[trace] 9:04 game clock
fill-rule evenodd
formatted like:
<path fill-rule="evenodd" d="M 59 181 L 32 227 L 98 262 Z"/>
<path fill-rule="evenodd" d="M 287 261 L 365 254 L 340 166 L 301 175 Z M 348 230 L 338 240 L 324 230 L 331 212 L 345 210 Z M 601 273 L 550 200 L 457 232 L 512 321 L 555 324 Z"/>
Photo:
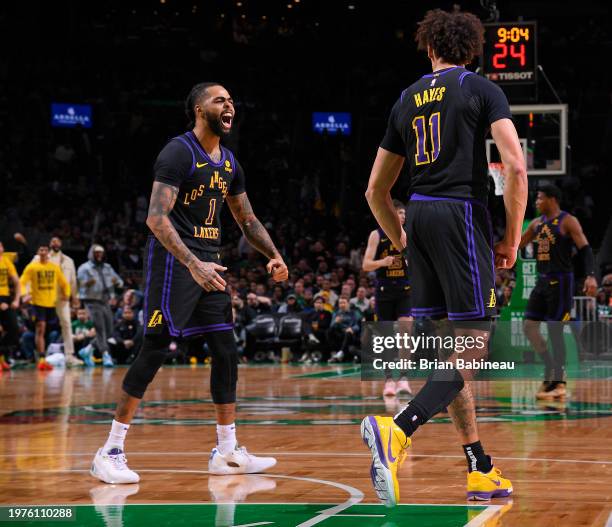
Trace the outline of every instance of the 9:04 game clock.
<path fill-rule="evenodd" d="M 515 22 L 513 23 L 497 23 L 485 24 L 485 40 L 482 58 L 482 65 L 484 76 L 494 82 L 502 84 L 530 84 L 536 82 L 536 75 L 535 71 L 537 64 L 536 56 L 537 26 L 535 22 Z"/>

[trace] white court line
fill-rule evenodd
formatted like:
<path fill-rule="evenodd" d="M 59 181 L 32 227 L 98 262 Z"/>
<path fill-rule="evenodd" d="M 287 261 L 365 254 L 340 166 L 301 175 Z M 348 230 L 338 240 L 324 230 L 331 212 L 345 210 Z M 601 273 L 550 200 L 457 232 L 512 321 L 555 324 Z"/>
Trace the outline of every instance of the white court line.
<path fill-rule="evenodd" d="M 369 457 L 372 455 L 367 453 L 331 452 L 254 452 L 255 455 L 271 456 L 334 457 Z M 494 456 L 496 460 L 509 460 L 514 461 L 564 463 L 591 464 L 612 465 L 612 460 L 586 460 L 564 459 Z M 162 456 L 199 456 L 208 457 L 211 452 L 181 452 L 177 451 L 171 452 L 141 452 L 133 451 L 128 454 L 131 457 L 151 455 Z M 51 453 L 38 453 L 0 454 L 0 458 L 5 457 L 41 457 L 58 456 L 57 452 Z M 411 454 L 410 454 L 409 457 L 420 458 L 432 458 L 465 459 L 462 455 Z M 96 452 L 66 453 L 61 455 L 65 457 L 82 457 L 93 456 Z"/>
<path fill-rule="evenodd" d="M 486 509 L 477 516 L 467 523 L 464 527 L 478 527 L 486 524 L 486 522 L 495 516 L 503 507 L 499 505 L 489 505 Z"/>
<path fill-rule="evenodd" d="M 606 523 L 605 527 L 612 527 L 612 512 L 611 512 Z"/>

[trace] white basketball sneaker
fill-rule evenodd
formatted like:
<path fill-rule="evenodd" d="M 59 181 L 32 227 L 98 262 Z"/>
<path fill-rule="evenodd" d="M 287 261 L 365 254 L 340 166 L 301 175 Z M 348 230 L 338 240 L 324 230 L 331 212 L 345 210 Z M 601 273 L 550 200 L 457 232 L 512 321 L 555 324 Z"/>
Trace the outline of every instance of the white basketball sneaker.
<path fill-rule="evenodd" d="M 271 457 L 258 457 L 248 453 L 245 447 L 238 447 L 223 456 L 216 448 L 213 448 L 209 459 L 209 473 L 216 475 L 226 475 L 241 474 L 260 473 L 276 465 L 276 459 Z"/>
<path fill-rule="evenodd" d="M 91 475 L 106 483 L 115 484 L 127 484 L 139 482 L 140 478 L 137 473 L 129 469 L 123 450 L 118 448 L 114 448 L 105 453 L 101 447 L 97 452 L 92 463 L 90 471 Z"/>
<path fill-rule="evenodd" d="M 412 395 L 412 390 L 408 380 L 403 377 L 397 382 L 396 386 L 397 392 L 398 394 L 403 392 L 409 395 Z"/>
<path fill-rule="evenodd" d="M 391 378 L 387 378 L 384 385 L 383 394 L 384 397 L 392 397 L 396 395 L 397 391 L 396 385 L 395 381 Z"/>

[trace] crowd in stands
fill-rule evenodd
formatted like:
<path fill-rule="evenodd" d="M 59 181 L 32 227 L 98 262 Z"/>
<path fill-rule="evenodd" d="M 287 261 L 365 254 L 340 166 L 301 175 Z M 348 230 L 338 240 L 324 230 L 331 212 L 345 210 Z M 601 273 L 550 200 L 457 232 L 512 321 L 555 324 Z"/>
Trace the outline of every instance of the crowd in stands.
<path fill-rule="evenodd" d="M 15 252 L 20 275 L 39 245 L 58 235 L 77 267 L 88 262 L 88 252 L 95 243 L 104 249 L 104 261 L 114 269 L 123 283 L 105 300 L 112 314 L 113 326 L 106 324 L 104 340 L 92 328 L 91 306 L 71 306 L 76 348 L 93 350 L 91 360 L 101 360 L 105 351 L 117 362 L 129 362 L 142 334 L 142 252 L 148 232 L 145 226 L 153 160 L 168 139 L 184 131 L 182 100 L 194 83 L 213 79 L 227 84 L 237 103 L 237 112 L 228 146 L 234 150 L 246 172 L 246 188 L 255 211 L 270 232 L 290 268 L 290 279 L 281 286 L 271 283 L 262 259 L 252 251 L 228 214 L 224 211 L 222 258 L 232 292 L 238 338 L 246 357 L 252 356 L 248 329 L 258 314 L 301 315 L 305 337 L 314 349 L 306 358 L 349 358 L 358 345 L 360 325 L 374 315 L 373 278 L 360 269 L 368 232 L 375 226 L 363 197 L 373 157 L 385 129 L 388 112 L 401 91 L 430 65 L 415 50 L 410 23 L 422 16 L 422 7 L 406 3 L 396 6 L 399 11 L 374 9 L 365 14 L 365 2 L 348 14 L 344 6 L 326 6 L 321 12 L 296 3 L 290 12 L 274 6 L 269 13 L 242 11 L 232 4 L 212 7 L 205 13 L 163 3 L 149 8 L 115 2 L 70 7 L 69 27 L 64 27 L 65 17 L 52 4 L 41 6 L 40 19 L 49 22 L 32 31 L 28 8 L 16 6 L 12 25 L 0 16 L 0 31 L 16 41 L 29 33 L 33 49 L 16 47 L 2 57 L 0 92 L 0 236 L 7 252 Z M 561 96 L 570 106 L 570 130 L 590 130 L 589 134 L 572 133 L 571 175 L 558 182 L 563 190 L 562 207 L 578 217 L 596 250 L 610 215 L 606 187 L 610 165 L 610 98 L 605 76 L 589 76 L 579 83 L 558 81 L 572 77 L 571 65 L 579 62 L 584 70 L 597 71 L 599 57 L 589 51 L 604 39 L 592 14 L 556 12 L 550 19 L 537 5 L 520 7 L 539 14 L 540 57 Z M 90 103 L 93 108 L 93 128 L 51 128 L 49 106 L 56 101 Z M 324 109 L 350 111 L 354 127 L 350 137 L 313 134 L 311 112 Z M 23 359 L 33 356 L 35 333 L 24 303 L 17 309 Z M 504 271 L 496 279 L 497 306 L 508 305 L 516 278 Z M 503 233 L 504 213 L 500 196 L 490 200 L 496 239 Z M 393 196 L 406 200 L 409 183 L 402 175 Z M 603 282 L 600 305 L 609 305 L 610 291 Z M 534 16 L 526 12 L 506 13 L 507 17 Z M 541 89 L 542 102 L 550 102 L 548 90 Z M 48 341 L 62 338 L 50 331 Z M 535 215 L 531 203 L 526 217 Z M 553 34 L 550 27 L 567 29 Z"/>

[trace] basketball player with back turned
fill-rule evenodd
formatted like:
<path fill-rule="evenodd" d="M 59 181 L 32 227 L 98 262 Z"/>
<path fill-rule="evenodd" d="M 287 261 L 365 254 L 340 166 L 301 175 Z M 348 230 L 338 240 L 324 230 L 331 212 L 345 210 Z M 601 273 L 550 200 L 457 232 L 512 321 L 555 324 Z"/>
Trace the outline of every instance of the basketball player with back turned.
<path fill-rule="evenodd" d="M 537 245 L 536 260 L 538 276 L 536 284 L 530 295 L 525 315 L 525 333 L 533 347 L 543 360 L 545 369 L 543 382 L 535 398 L 546 400 L 566 397 L 565 357 L 566 353 L 562 323 L 570 319 L 574 290 L 574 273 L 572 263 L 572 252 L 575 244 L 585 277 L 583 293 L 594 297 L 597 289 L 593 252 L 577 218 L 560 209 L 561 192 L 556 186 L 548 184 L 538 190 L 536 200 L 536 209 L 540 212 L 541 216 L 533 220 L 523 234 L 520 245 L 520 249 L 532 241 Z M 552 355 L 548 349 L 547 343 L 540 332 L 541 321 L 548 321 L 548 333 L 552 347 Z"/>
<path fill-rule="evenodd" d="M 468 13 L 433 10 L 419 23 L 416 38 L 419 49 L 426 50 L 434 70 L 404 90 L 392 110 L 387 129 L 373 166 L 366 196 L 379 225 L 397 247 L 406 248 L 411 280 L 412 313 L 433 318 L 449 318 L 460 333 L 488 339 L 489 331 L 469 327 L 465 321 L 479 321 L 478 327 L 487 323 L 495 312 L 494 294 L 495 280 L 494 262 L 500 268 L 511 268 L 515 263 L 527 198 L 527 187 L 525 163 L 506 97 L 496 85 L 463 68 L 482 51 L 484 29 L 477 17 Z M 486 500 L 510 495 L 513 489 L 510 481 L 504 478 L 486 454 L 478 436 L 474 402 L 466 370 L 435 370 L 412 401 L 394 417 L 368 416 L 362 421 L 361 435 L 372 454 L 371 478 L 378 497 L 389 506 L 399 502 L 398 468 L 416 430 L 447 406 L 461 439 L 468 466 L 467 499 Z M 494 249 L 487 208 L 488 182 L 485 138 L 490 129 L 505 167 L 506 234 Z M 404 233 L 393 207 L 390 192 L 404 164 L 408 163 L 411 193 Z"/>
<path fill-rule="evenodd" d="M 288 279 L 287 267 L 264 227 L 254 214 L 246 193 L 243 170 L 231 151 L 220 145 L 220 138 L 230 132 L 234 115 L 233 100 L 225 88 L 217 83 L 202 83 L 193 87 L 186 101 L 186 110 L 194 129 L 169 141 L 159 155 L 154 167 L 154 181 L 146 224 L 152 233 L 147 242 L 144 271 L 145 287 L 144 309 L 145 333 L 142 348 L 123 380 L 123 390 L 106 444 L 98 450 L 91 468 L 91 475 L 108 483 L 134 483 L 140 481 L 137 473 L 129 469 L 124 453 L 124 439 L 137 408 L 149 384 L 165 360 L 171 338 L 205 336 L 212 356 L 210 386 L 217 422 L 217 445 L 210 454 L 208 471 L 212 474 L 236 474 L 261 472 L 275 465 L 276 459 L 255 457 L 237 445 L 235 429 L 237 368 L 237 350 L 234 338 L 231 301 L 222 272 L 227 269 L 221 265 L 219 251 L 221 237 L 220 214 L 225 200 L 248 241 L 269 260 L 267 270 L 277 282 Z"/>

